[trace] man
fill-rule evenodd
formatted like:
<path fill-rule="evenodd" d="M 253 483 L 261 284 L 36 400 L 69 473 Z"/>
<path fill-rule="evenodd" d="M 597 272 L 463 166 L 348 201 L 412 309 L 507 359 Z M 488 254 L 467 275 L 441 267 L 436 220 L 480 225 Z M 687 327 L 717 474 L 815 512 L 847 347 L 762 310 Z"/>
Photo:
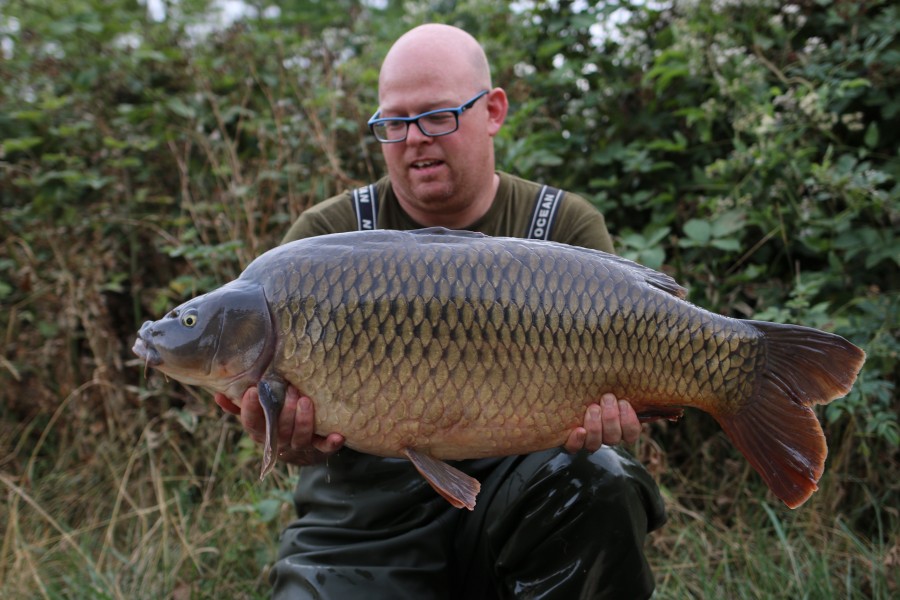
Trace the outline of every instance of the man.
<path fill-rule="evenodd" d="M 342 448 L 341 435 L 314 436 L 314 401 L 290 390 L 278 427 L 282 460 L 303 465 L 295 498 L 298 520 L 285 530 L 272 576 L 276 597 L 291 598 L 642 598 L 652 594 L 654 580 L 641 550 L 646 533 L 660 526 L 665 518 L 659 493 L 648 474 L 631 458 L 608 445 L 636 441 L 641 427 L 631 406 L 608 393 L 586 412 L 584 426 L 574 429 L 564 447 L 525 456 L 465 461 L 456 465 L 483 482 L 474 512 L 451 508 L 405 460 L 373 457 Z M 369 123 L 383 148 L 388 175 L 374 186 L 377 210 L 373 227 L 410 230 L 430 226 L 475 230 L 492 235 L 524 236 L 541 186 L 495 171 L 493 139 L 507 115 L 508 103 L 504 90 L 492 87 L 488 62 L 478 42 L 462 30 L 442 25 L 424 25 L 400 37 L 385 58 L 379 78 L 380 109 Z M 549 239 L 612 252 L 612 244 L 601 214 L 580 197 L 568 193 L 558 206 Z M 284 241 L 356 229 L 364 220 L 348 192 L 305 211 L 288 233 Z M 221 395 L 215 399 L 224 409 L 237 414 L 253 439 L 262 441 L 263 419 L 254 389 L 241 400 L 242 411 Z"/>

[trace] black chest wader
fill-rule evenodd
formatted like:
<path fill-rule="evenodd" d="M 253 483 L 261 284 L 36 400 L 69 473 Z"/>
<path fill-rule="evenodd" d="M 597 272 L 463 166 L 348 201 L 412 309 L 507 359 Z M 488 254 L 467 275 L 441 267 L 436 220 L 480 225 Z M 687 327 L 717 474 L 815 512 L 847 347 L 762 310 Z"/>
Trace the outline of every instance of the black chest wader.
<path fill-rule="evenodd" d="M 654 588 L 653 576 L 642 552 L 646 534 L 665 523 L 664 505 L 652 477 L 634 458 L 617 448 L 605 446 L 593 453 L 551 449 L 527 455 L 456 462 L 455 466 L 483 482 L 474 512 L 453 508 L 431 488 L 406 459 L 382 459 L 343 448 L 323 465 L 302 468 L 295 496 L 298 518 L 282 533 L 278 559 L 271 572 L 274 599 L 394 600 L 523 598 L 565 600 L 593 598 L 637 599 L 650 597 Z M 543 185 L 536 197 L 526 238 L 548 240 L 565 192 Z M 354 191 L 353 200 L 360 230 L 376 229 L 378 208 L 374 184 Z"/>

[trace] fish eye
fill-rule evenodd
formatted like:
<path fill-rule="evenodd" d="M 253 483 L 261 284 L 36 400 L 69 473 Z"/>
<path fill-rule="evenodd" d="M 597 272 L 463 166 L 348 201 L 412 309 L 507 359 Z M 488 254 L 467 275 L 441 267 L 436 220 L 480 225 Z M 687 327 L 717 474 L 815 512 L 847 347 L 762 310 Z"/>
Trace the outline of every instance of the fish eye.
<path fill-rule="evenodd" d="M 182 316 L 181 321 L 184 326 L 189 327 L 194 327 L 197 323 L 198 319 L 196 313 L 189 313 Z"/>

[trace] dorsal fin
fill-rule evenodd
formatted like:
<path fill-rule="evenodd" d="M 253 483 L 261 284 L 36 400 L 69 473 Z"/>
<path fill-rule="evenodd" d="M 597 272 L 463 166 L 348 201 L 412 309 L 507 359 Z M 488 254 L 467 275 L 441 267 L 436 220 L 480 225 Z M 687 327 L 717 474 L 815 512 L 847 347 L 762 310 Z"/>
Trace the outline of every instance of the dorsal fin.
<path fill-rule="evenodd" d="M 438 226 L 431 227 L 414 230 L 411 230 L 404 232 L 415 235 L 443 235 L 472 238 L 481 238 L 490 237 L 485 234 L 480 232 L 465 230 L 456 230 Z"/>

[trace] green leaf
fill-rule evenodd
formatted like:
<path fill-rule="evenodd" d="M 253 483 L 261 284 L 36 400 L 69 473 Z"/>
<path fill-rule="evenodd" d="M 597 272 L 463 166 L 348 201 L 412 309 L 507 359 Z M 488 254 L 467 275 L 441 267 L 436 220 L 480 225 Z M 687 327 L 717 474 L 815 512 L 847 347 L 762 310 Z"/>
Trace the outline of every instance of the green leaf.
<path fill-rule="evenodd" d="M 196 118 L 196 111 L 191 107 L 186 104 L 178 97 L 174 97 L 167 100 L 165 104 L 168 109 L 180 116 L 188 119 L 192 119 Z"/>
<path fill-rule="evenodd" d="M 10 116 L 14 119 L 22 121 L 37 123 L 43 120 L 46 114 L 44 111 L 38 110 L 21 110 L 11 112 Z"/>
<path fill-rule="evenodd" d="M 692 219 L 685 223 L 683 230 L 690 240 L 700 245 L 705 245 L 711 240 L 712 228 L 710 223 L 704 220 Z"/>
<path fill-rule="evenodd" d="M 839 84 L 842 89 L 855 89 L 863 87 L 869 87 L 873 84 L 867 79 L 861 77 L 843 81 Z"/>
<path fill-rule="evenodd" d="M 28 136 L 28 137 L 5 139 L 2 143 L 2 150 L 6 153 L 25 151 L 38 145 L 43 142 L 43 138 L 36 136 Z"/>
<path fill-rule="evenodd" d="M 659 269 L 662 265 L 665 259 L 665 251 L 660 247 L 655 247 L 646 249 L 639 253 L 637 260 L 639 263 L 653 269 Z"/>
<path fill-rule="evenodd" d="M 877 122 L 873 121 L 869 125 L 866 130 L 864 137 L 864 142 L 866 146 L 873 149 L 877 147 L 879 142 L 879 130 Z"/>
<path fill-rule="evenodd" d="M 745 223 L 745 215 L 742 211 L 732 210 L 721 214 L 711 223 L 711 236 L 717 238 L 722 238 L 742 229 Z"/>
<path fill-rule="evenodd" d="M 712 246 L 721 250 L 736 252 L 740 250 L 741 246 L 738 240 L 731 238 L 726 239 L 715 239 L 711 241 L 711 246 Z"/>

